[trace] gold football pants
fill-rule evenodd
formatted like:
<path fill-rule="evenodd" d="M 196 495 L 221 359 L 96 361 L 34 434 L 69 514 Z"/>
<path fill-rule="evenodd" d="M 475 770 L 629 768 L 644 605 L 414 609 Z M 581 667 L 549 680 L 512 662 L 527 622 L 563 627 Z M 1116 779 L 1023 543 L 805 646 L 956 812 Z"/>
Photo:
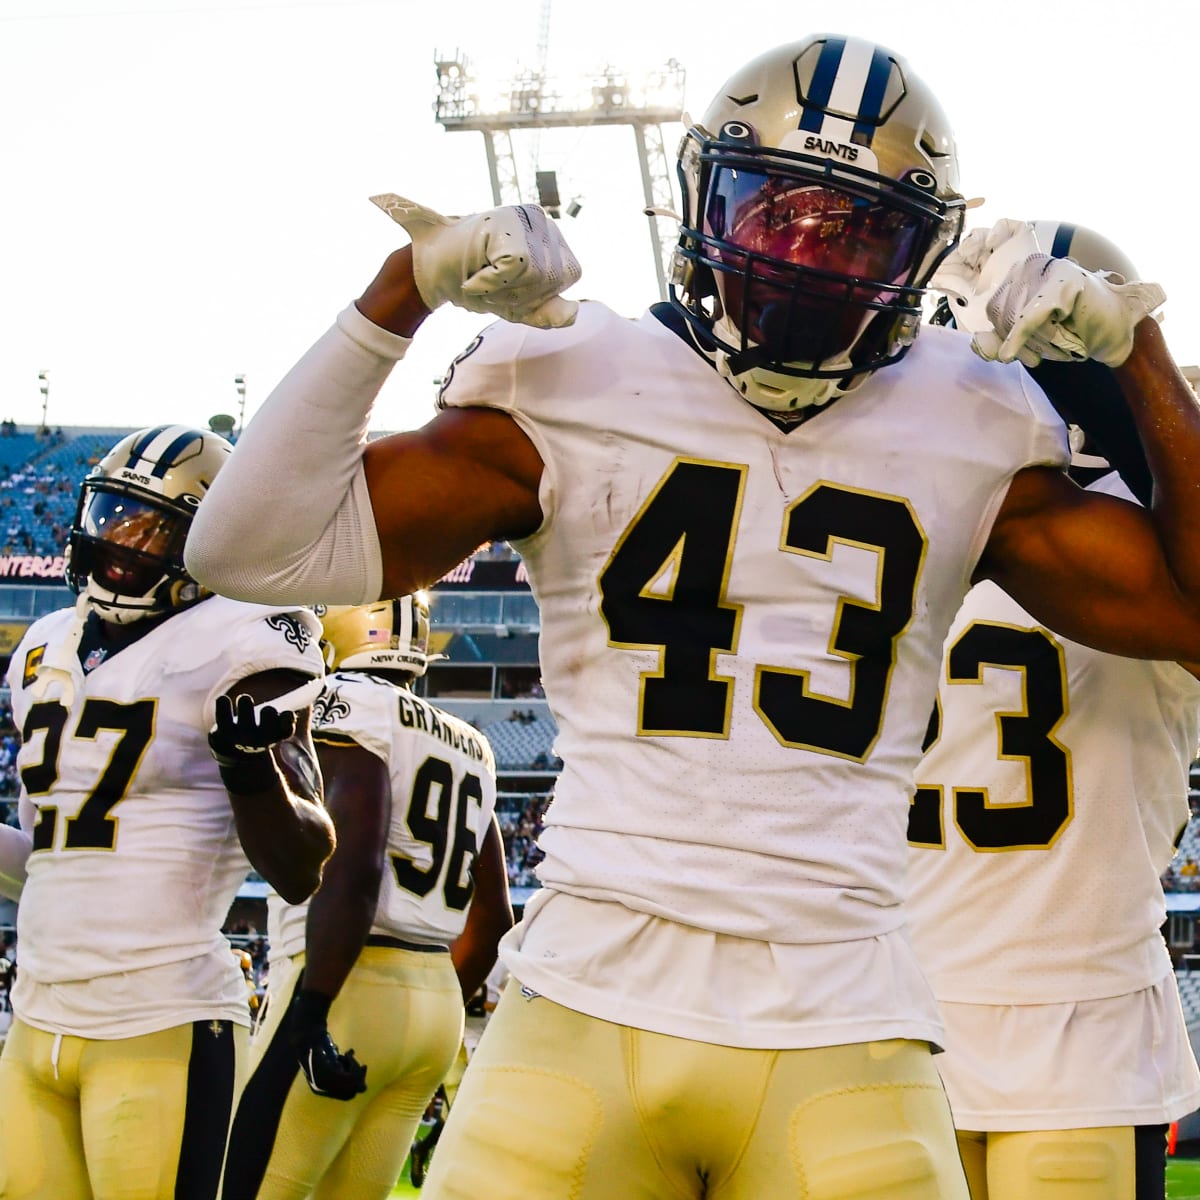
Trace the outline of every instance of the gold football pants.
<path fill-rule="evenodd" d="M 649 1033 L 582 1015 L 539 997 L 527 1000 L 515 980 L 506 989 L 461 1084 L 423 1190 L 426 1200 L 744 1200 L 802 1196 L 807 1200 L 968 1200 L 946 1095 L 926 1044 L 899 1040 L 786 1051 L 737 1049 Z"/>
<path fill-rule="evenodd" d="M 200 1021 L 137 1037 L 107 1041 L 55 1035 L 14 1020 L 0 1059 L 0 1198 L 15 1200 L 215 1200 L 234 1096 L 239 1057 L 244 1058 L 247 1030 L 228 1021 Z"/>
<path fill-rule="evenodd" d="M 1160 1200 L 1164 1194 L 1166 1126 L 1119 1126 L 1022 1132 L 959 1132 L 958 1141 L 973 1200 Z"/>
<path fill-rule="evenodd" d="M 252 1041 L 250 1075 L 239 1102 L 232 1130 L 222 1200 L 386 1200 L 399 1177 L 415 1131 L 429 1101 L 452 1062 L 462 1036 L 463 1008 L 460 988 L 449 954 L 366 946 L 329 1012 L 329 1032 L 342 1052 L 353 1049 L 358 1060 L 367 1066 L 366 1092 L 347 1102 L 319 1096 L 310 1091 L 286 1037 L 286 1013 L 303 968 L 303 953 L 272 968 L 267 1009 Z"/>

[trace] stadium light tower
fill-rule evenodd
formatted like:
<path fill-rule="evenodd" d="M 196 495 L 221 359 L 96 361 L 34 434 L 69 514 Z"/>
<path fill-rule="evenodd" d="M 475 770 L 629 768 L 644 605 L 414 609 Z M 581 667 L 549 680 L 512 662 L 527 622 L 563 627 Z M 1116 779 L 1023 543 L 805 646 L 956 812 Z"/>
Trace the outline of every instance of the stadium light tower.
<path fill-rule="evenodd" d="M 436 120 L 448 131 L 479 131 L 484 137 L 494 205 L 517 204 L 536 198 L 521 189 L 513 147 L 513 135 L 553 128 L 625 125 L 633 128 L 661 300 L 666 299 L 670 260 L 676 241 L 676 225 L 658 212 L 674 210 L 671 176 L 674 160 L 665 153 L 662 124 L 682 121 L 685 71 L 676 59 L 638 78 L 609 65 L 597 73 L 556 80 L 541 69 L 523 71 L 490 89 L 474 75 L 469 60 L 457 50 L 452 57 L 434 55 L 437 77 Z M 557 181 L 541 178 L 537 199 L 552 193 L 557 201 Z M 576 198 L 566 206 L 568 215 L 576 215 L 580 204 Z M 557 205 L 543 204 L 556 217 Z"/>
<path fill-rule="evenodd" d="M 40 393 L 42 398 L 42 413 L 41 430 L 48 430 L 47 416 L 48 410 L 48 401 L 50 386 L 48 377 L 49 373 L 46 369 L 38 373 Z"/>
<path fill-rule="evenodd" d="M 237 432 L 239 436 L 243 429 L 246 394 L 246 378 L 244 374 L 239 374 L 234 377 L 234 381 L 239 400 Z"/>

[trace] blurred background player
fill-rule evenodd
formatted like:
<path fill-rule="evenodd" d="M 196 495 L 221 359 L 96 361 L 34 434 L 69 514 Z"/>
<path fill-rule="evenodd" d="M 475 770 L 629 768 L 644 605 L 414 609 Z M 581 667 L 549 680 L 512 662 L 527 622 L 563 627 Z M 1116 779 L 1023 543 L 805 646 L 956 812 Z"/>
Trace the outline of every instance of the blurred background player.
<path fill-rule="evenodd" d="M 323 674 L 318 623 L 310 611 L 247 604 L 212 595 L 188 576 L 181 559 L 186 531 L 231 446 L 213 433 L 170 424 L 140 431 L 121 439 L 84 481 L 70 541 L 68 578 L 80 601 L 33 623 L 12 658 L 8 676 L 15 722 L 21 732 L 19 804 L 30 845 L 18 912 L 20 971 L 12 999 L 16 1016 L 0 1062 L 0 1190 L 6 1200 L 214 1198 L 249 1020 L 245 978 L 221 930 L 231 904 L 251 866 L 296 902 L 313 892 L 333 843 L 330 823 L 321 806 L 306 716 Z"/>
<path fill-rule="evenodd" d="M 314 711 L 314 737 L 339 846 L 327 865 L 321 890 L 305 906 L 270 902 L 272 961 L 266 1009 L 252 1047 L 252 1074 L 237 1107 L 223 1189 L 224 1200 L 370 1200 L 387 1197 L 398 1180 L 418 1123 L 455 1057 L 462 1036 L 464 999 L 476 992 L 495 962 L 497 942 L 513 923 L 501 837 L 494 813 L 496 794 L 494 754 L 481 732 L 414 695 L 409 685 L 427 670 L 429 628 L 427 598 L 422 593 L 361 606 L 328 608 L 322 615 L 325 653 L 331 672 Z"/>
<path fill-rule="evenodd" d="M 990 580 L 970 591 L 947 637 L 943 678 L 910 817 L 910 925 L 946 1023 L 946 1053 L 936 1059 L 948 1091 L 973 1200 L 1163 1200 L 1167 1124 L 1200 1105 L 1200 1080 L 1161 926 L 1166 918 L 1161 877 L 1188 816 L 1188 772 L 1200 739 L 1200 684 L 1186 665 L 1105 655 L 1050 632 Z M 1121 446 L 1134 489 L 1143 490 L 1150 477 L 1111 371 L 1099 363 L 1038 366 L 1033 372 L 1061 412 L 1081 413 L 1107 446 Z M 1034 224 L 1042 248 L 1087 267 L 1137 278 L 1134 268 L 1117 248 L 1094 231 L 1054 221 Z M 1076 454 L 1070 473 L 1093 490 L 1132 499 L 1133 493 L 1101 457 Z"/>
<path fill-rule="evenodd" d="M 235 594 L 361 600 L 429 584 L 488 539 L 516 540 L 540 609 L 540 662 L 563 767 L 539 842 L 541 884 L 500 953 L 513 975 L 460 1087 L 425 1186 L 427 1196 L 524 1200 L 804 1195 L 943 1200 L 967 1196 L 948 1105 L 929 1047 L 943 1033 L 905 928 L 905 822 L 945 636 L 973 577 L 999 578 L 1042 618 L 1113 648 L 1171 658 L 1200 649 L 1200 414 L 1149 313 L 1162 299 L 1152 284 L 1118 288 L 1074 265 L 1039 258 L 1009 281 L 995 358 L 1065 334 L 1118 367 L 1155 472 L 1154 510 L 1079 491 L 1066 476 L 1066 430 L 1022 368 L 981 361 L 954 331 L 920 327 L 925 283 L 963 226 L 954 142 L 943 110 L 908 62 L 873 42 L 825 33 L 774 49 L 734 72 L 680 146 L 684 202 L 675 301 L 632 321 L 595 302 L 544 301 L 567 281 L 551 269 L 558 233 L 525 209 L 497 209 L 452 221 L 396 197 L 384 202 L 412 235 L 254 415 L 188 544 L 198 575 Z M 435 418 L 425 428 L 367 442 L 372 400 L 421 323 L 441 301 L 477 305 L 511 276 L 527 289 L 496 313 L 547 329 L 493 323 L 453 365 Z M 537 1129 L 536 1155 L 511 1134 Z"/>

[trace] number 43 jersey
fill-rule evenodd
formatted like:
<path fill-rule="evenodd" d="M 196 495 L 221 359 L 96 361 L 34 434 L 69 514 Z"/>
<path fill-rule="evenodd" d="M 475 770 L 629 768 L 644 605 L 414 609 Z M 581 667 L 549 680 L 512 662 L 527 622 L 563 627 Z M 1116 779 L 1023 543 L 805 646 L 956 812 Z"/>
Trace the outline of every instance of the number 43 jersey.
<path fill-rule="evenodd" d="M 721 934 L 779 943 L 831 943 L 870 938 L 900 928 L 909 790 L 936 684 L 941 647 L 1013 473 L 1029 464 L 1064 462 L 1066 431 L 1024 371 L 979 361 L 959 332 L 926 327 L 908 356 L 786 433 L 742 400 L 690 346 L 649 313 L 636 322 L 586 302 L 570 330 L 542 331 L 501 324 L 488 328 L 454 365 L 440 403 L 508 410 L 544 460 L 541 528 L 519 544 L 540 610 L 542 679 L 561 733 L 555 751 L 565 762 L 539 843 L 546 856 L 537 873 L 546 887 Z"/>
<path fill-rule="evenodd" d="M 388 768 L 391 784 L 391 811 L 385 869 L 371 932 L 427 944 L 448 944 L 462 932 L 472 891 L 471 868 L 491 823 L 496 801 L 496 775 L 493 751 L 485 736 L 466 722 L 440 710 L 389 680 L 360 671 L 332 672 L 313 710 L 313 739 L 343 745 L 352 742 L 379 758 Z M 269 905 L 272 958 L 293 955 L 304 949 L 307 904 L 288 905 L 272 894 Z"/>
<path fill-rule="evenodd" d="M 59 610 L 31 625 L 12 659 L 8 675 L 16 724 L 23 737 L 18 759 L 24 797 L 38 809 L 26 882 L 19 905 L 20 983 L 28 1000 L 20 1015 L 35 1025 L 97 1036 L 132 1036 L 150 1029 L 133 1027 L 144 1016 L 153 1029 L 216 1015 L 225 995 L 239 996 L 237 1017 L 246 1024 L 245 987 L 220 929 L 249 866 L 238 841 L 230 802 L 206 743 L 218 695 L 254 673 L 285 667 L 311 677 L 322 675 L 318 623 L 311 613 L 242 603 L 215 596 L 173 615 L 113 653 L 95 648 L 71 655 L 70 688 L 51 681 L 39 697 L 38 680 L 76 624 L 74 609 Z M 187 961 L 191 973 L 165 971 L 143 1000 L 121 980 Z M 41 1005 L 63 995 L 77 998 L 77 1011 L 67 1013 Z M 99 978 L 112 986 L 87 992 L 62 986 Z M 153 1009 L 134 1018 L 121 996 Z"/>

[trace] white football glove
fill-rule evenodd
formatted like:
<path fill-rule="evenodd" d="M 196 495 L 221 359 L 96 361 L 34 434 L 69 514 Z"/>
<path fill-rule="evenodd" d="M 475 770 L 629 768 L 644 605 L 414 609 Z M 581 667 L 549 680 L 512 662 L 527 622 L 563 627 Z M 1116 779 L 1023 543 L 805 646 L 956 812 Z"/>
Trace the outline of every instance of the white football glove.
<path fill-rule="evenodd" d="M 1113 368 L 1124 362 L 1132 351 L 1134 327 L 1163 303 L 1166 295 L 1158 284 L 1126 282 L 1116 273 L 1086 271 L 1070 259 L 1054 259 L 1038 250 L 1032 227 L 1022 222 L 1002 221 L 989 230 L 972 231 L 939 267 L 930 284 L 948 294 L 956 323 L 973 334 L 972 347 L 982 358 L 1007 362 L 1018 360 L 1030 368 L 1042 361 L 1081 361 L 1090 357 Z"/>
<path fill-rule="evenodd" d="M 992 323 L 987 312 L 987 304 L 1013 266 L 1041 252 L 1033 226 L 1024 222 L 1001 220 L 990 228 L 970 230 L 952 252 L 944 258 L 930 280 L 930 286 L 946 294 L 957 327 L 973 334 L 992 332 Z"/>
<path fill-rule="evenodd" d="M 369 198 L 409 233 L 413 244 L 413 266 L 416 285 L 423 302 L 432 310 L 447 302 L 465 309 L 540 328 L 564 327 L 574 322 L 579 304 L 560 297 L 560 293 L 581 278 L 581 268 L 554 221 L 535 205 L 506 206 L 462 217 L 448 217 L 413 201 L 389 193 Z"/>

